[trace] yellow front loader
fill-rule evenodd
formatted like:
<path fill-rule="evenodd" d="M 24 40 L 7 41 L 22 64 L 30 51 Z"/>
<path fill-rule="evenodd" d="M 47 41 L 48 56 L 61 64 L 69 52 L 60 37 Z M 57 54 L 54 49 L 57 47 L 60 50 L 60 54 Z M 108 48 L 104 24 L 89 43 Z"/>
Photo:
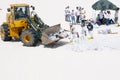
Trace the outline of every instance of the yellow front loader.
<path fill-rule="evenodd" d="M 31 6 L 30 6 L 27 4 L 12 4 L 11 3 L 10 8 L 6 9 L 8 10 L 8 12 L 6 16 L 6 22 L 2 22 L 4 23 L 2 24 L 0 29 L 1 35 L 1 39 L 4 41 L 10 41 L 14 38 L 15 39 L 20 39 L 26 47 L 27 46 L 36 46 L 39 41 L 42 41 L 42 44 L 46 45 L 56 42 L 60 40 L 60 38 L 55 40 L 51 40 L 49 37 L 49 34 L 54 34 L 59 32 L 60 30 L 60 24 L 50 27 L 44 23 L 41 19 L 34 11 L 35 7 Z M 30 11 L 30 8 L 32 8 L 32 11 Z"/>

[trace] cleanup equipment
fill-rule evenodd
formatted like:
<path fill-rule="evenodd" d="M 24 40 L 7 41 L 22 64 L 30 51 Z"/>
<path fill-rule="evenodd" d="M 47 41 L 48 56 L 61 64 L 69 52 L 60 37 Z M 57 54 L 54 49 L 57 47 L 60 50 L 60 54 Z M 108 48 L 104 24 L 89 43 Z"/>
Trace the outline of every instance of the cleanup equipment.
<path fill-rule="evenodd" d="M 2 24 L 0 29 L 1 35 L 1 39 L 4 41 L 10 41 L 14 38 L 15 39 L 20 39 L 26 47 L 27 46 L 35 46 L 37 45 L 39 41 L 43 41 L 42 42 L 43 45 L 47 45 L 58 41 L 61 39 L 63 39 L 59 36 L 59 32 L 61 28 L 59 24 L 52 26 L 51 27 L 44 23 L 41 19 L 35 12 L 35 8 L 34 6 L 30 6 L 27 4 L 12 4 L 11 3 L 10 8 L 6 9 L 8 10 L 8 12 L 6 16 L 6 22 L 2 22 L 4 23 Z M 53 35 L 55 36 L 54 39 L 51 39 L 50 36 L 51 34 L 55 34 L 58 33 L 57 35 Z M 30 8 L 32 8 L 32 11 L 30 11 Z M 56 36 L 56 40 L 55 38 Z"/>

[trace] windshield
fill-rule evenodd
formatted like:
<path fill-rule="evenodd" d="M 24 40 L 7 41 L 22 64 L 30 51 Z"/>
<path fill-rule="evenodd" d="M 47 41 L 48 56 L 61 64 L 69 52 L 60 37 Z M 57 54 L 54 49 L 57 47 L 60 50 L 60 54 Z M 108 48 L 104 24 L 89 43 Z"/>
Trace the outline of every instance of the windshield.
<path fill-rule="evenodd" d="M 19 6 L 15 7 L 15 11 L 14 9 L 15 13 L 14 12 L 15 16 L 15 19 L 20 19 L 25 18 L 30 15 L 29 8 L 28 6 L 25 6 L 21 7 L 23 6 L 17 7 Z"/>

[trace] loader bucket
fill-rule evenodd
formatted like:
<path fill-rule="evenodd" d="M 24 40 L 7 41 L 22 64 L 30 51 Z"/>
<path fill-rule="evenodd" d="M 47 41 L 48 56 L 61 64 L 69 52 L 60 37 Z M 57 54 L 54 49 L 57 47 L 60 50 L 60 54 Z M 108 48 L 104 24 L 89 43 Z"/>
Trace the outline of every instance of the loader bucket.
<path fill-rule="evenodd" d="M 41 40 L 43 45 L 47 45 L 53 43 L 54 43 L 60 40 L 61 39 L 52 40 L 48 37 L 50 36 L 48 35 L 58 33 L 60 30 L 61 29 L 60 24 L 59 24 L 52 26 L 46 29 L 42 32 L 42 35 Z"/>

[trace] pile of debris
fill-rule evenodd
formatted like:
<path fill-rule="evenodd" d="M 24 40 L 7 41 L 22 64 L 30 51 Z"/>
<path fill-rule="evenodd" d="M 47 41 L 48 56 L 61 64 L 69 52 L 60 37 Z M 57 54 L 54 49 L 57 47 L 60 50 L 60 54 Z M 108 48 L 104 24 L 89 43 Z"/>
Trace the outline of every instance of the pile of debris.
<path fill-rule="evenodd" d="M 101 29 L 103 30 L 98 30 L 98 34 L 118 34 L 118 32 L 110 29 Z"/>
<path fill-rule="evenodd" d="M 98 34 L 111 34 L 112 33 L 111 29 L 101 29 L 103 30 L 98 30 Z"/>
<path fill-rule="evenodd" d="M 49 34 L 49 39 L 54 40 L 56 40 L 68 37 L 68 34 L 66 30 L 61 30 L 57 33 L 53 34 L 54 33 Z"/>

